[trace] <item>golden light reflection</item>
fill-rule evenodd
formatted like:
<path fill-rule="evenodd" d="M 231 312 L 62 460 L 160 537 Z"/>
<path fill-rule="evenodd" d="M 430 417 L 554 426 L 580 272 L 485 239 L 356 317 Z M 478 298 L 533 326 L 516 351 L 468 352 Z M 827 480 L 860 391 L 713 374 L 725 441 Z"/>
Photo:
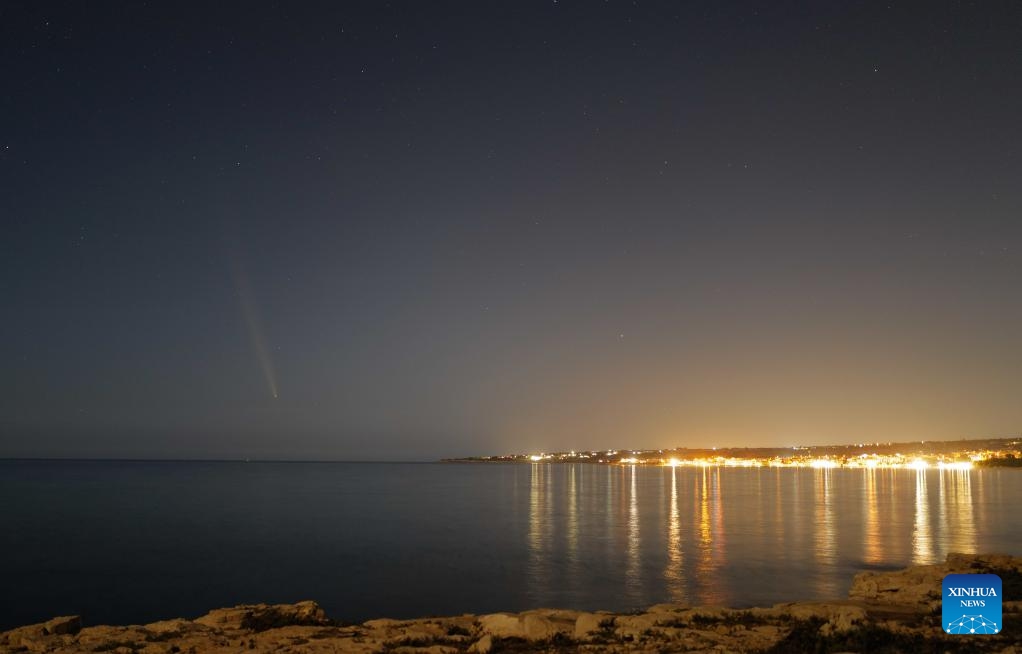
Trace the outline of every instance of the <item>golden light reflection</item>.
<path fill-rule="evenodd" d="M 546 586 L 542 582 L 547 576 L 547 556 L 544 532 L 545 518 L 545 506 L 548 500 L 546 493 L 545 475 L 548 470 L 548 466 L 540 464 L 531 464 L 529 514 L 529 571 L 534 592 Z"/>
<path fill-rule="evenodd" d="M 818 564 L 829 567 L 835 563 L 837 556 L 836 535 L 832 491 L 831 467 L 825 466 L 815 471 L 816 511 L 815 520 L 816 526 L 814 539 L 815 543 L 814 552 Z M 830 574 L 818 575 L 816 589 L 821 596 L 833 596 L 837 590 L 837 585 L 834 576 Z"/>
<path fill-rule="evenodd" d="M 925 564 L 932 563 L 934 559 L 933 543 L 930 531 L 929 506 L 927 488 L 926 470 L 919 468 L 916 473 L 915 504 L 915 518 L 913 536 L 913 564 Z"/>
<path fill-rule="evenodd" d="M 628 532 L 627 557 L 626 586 L 631 597 L 638 601 L 641 595 L 642 584 L 641 569 L 638 504 L 636 482 L 636 465 L 629 466 L 630 484 L 628 511 Z"/>
<path fill-rule="evenodd" d="M 805 514 L 805 508 L 806 502 L 798 501 L 801 496 L 801 481 L 802 475 L 801 471 L 795 471 L 790 480 L 794 501 L 787 503 L 785 516 L 786 530 L 785 538 L 787 547 L 801 551 L 808 546 L 805 540 L 808 528 L 812 523 Z M 788 493 L 784 493 L 788 497 L 792 497 Z"/>
<path fill-rule="evenodd" d="M 516 541 L 527 546 L 528 600 L 535 606 L 579 596 L 592 582 L 606 585 L 634 607 L 657 601 L 702 604 L 727 604 L 736 589 L 735 583 L 720 584 L 720 576 L 731 574 L 726 562 L 761 558 L 807 571 L 799 586 L 817 596 L 838 597 L 847 578 L 837 567 L 851 561 L 873 566 L 933 563 L 951 551 L 976 551 L 984 545 L 982 492 L 992 504 L 998 502 L 997 471 L 976 471 L 934 463 L 927 469 L 910 470 L 863 466 L 857 472 L 821 467 L 813 469 L 736 470 L 724 466 L 644 468 L 640 465 L 599 467 L 582 464 L 551 464 L 545 461 L 517 468 Z M 1011 501 L 1007 490 L 1002 502 Z"/>
<path fill-rule="evenodd" d="M 712 479 L 713 472 L 708 468 L 703 468 L 701 475 L 699 518 L 699 557 L 696 568 L 696 572 L 700 587 L 698 601 L 703 604 L 711 604 L 720 603 L 723 598 L 720 585 L 715 583 L 716 573 L 723 559 L 725 545 L 720 539 L 722 522 L 719 491 L 719 480 Z M 711 488 L 716 490 L 711 503 Z M 719 474 L 719 469 L 715 471 Z"/>
<path fill-rule="evenodd" d="M 786 537 L 786 529 L 785 516 L 783 506 L 781 470 L 777 467 L 774 482 L 775 494 L 774 511 L 773 520 L 774 520 L 778 551 L 783 551 L 782 547 Z"/>
<path fill-rule="evenodd" d="M 880 564 L 883 560 L 883 554 L 877 493 L 877 471 L 873 468 L 869 468 L 864 471 L 865 477 L 864 512 L 863 558 L 866 563 L 873 564 Z"/>
<path fill-rule="evenodd" d="M 886 469 L 878 478 L 878 492 L 880 523 L 883 527 L 898 523 L 908 523 L 906 510 L 909 496 L 915 492 L 915 483 L 911 489 L 906 489 L 906 480 L 914 482 L 915 476 L 896 469 Z M 911 555 L 912 544 L 911 539 L 901 538 L 892 538 L 884 533 L 884 555 L 886 562 L 911 560 Z M 901 498 L 905 498 L 903 503 Z"/>
<path fill-rule="evenodd" d="M 673 468 L 670 472 L 671 478 L 671 487 L 668 532 L 668 562 L 664 572 L 670 599 L 675 602 L 687 602 L 683 573 L 683 557 L 678 500 L 677 470 Z"/>
<path fill-rule="evenodd" d="M 712 569 L 712 540 L 710 523 L 709 502 L 709 491 L 708 470 L 704 469 L 701 475 L 701 488 L 699 493 L 700 501 L 699 525 L 700 541 L 700 571 L 704 573 Z"/>
<path fill-rule="evenodd" d="M 754 533 L 758 539 L 765 539 L 767 532 L 769 496 L 764 490 L 764 480 L 767 474 L 762 468 L 756 470 L 756 480 L 757 490 L 756 494 L 759 499 L 759 505 L 758 509 L 755 513 L 756 524 Z"/>
<path fill-rule="evenodd" d="M 615 514 L 613 500 L 614 478 L 614 469 L 611 467 L 606 467 L 606 478 L 604 485 L 606 490 L 605 495 L 605 508 L 603 512 L 606 524 L 605 527 L 607 534 L 614 534 Z M 616 548 L 615 538 L 606 538 L 607 556 L 608 558 L 612 555 Z"/>
<path fill-rule="evenodd" d="M 962 552 L 977 552 L 977 532 L 972 491 L 972 478 L 969 470 L 956 470 L 948 473 L 950 477 L 949 484 L 951 489 L 949 522 L 949 551 Z"/>
<path fill-rule="evenodd" d="M 937 539 L 939 544 L 943 545 L 947 543 L 948 515 L 948 505 L 949 497 L 946 488 L 945 475 L 943 468 L 938 476 L 938 512 L 936 528 L 937 528 Z"/>
<path fill-rule="evenodd" d="M 573 571 L 577 568 L 579 556 L 578 549 L 579 530 L 578 527 L 578 478 L 576 474 L 576 465 L 570 465 L 568 468 L 568 496 L 567 537 L 568 560 Z"/>
<path fill-rule="evenodd" d="M 726 544 L 725 540 L 726 536 L 724 526 L 724 510 L 721 483 L 721 473 L 720 469 L 715 469 L 712 474 L 713 488 L 713 537 L 715 545 L 714 550 L 715 565 L 719 565 L 725 562 L 726 558 Z"/>

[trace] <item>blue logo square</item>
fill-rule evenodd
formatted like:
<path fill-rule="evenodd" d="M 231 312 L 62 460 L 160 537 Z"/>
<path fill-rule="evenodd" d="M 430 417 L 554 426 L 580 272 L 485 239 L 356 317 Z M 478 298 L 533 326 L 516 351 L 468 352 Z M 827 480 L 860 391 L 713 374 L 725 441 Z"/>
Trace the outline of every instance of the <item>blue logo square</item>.
<path fill-rule="evenodd" d="M 992 574 L 949 574 L 943 578 L 942 615 L 942 626 L 945 633 L 966 635 L 995 634 L 999 633 L 1002 627 L 1002 582 L 999 576 Z"/>

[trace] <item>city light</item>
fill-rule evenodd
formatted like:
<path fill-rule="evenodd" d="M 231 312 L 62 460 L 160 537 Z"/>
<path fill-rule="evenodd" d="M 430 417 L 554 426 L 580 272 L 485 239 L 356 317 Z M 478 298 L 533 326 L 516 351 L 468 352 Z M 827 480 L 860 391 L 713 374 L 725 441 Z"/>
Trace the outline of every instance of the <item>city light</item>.
<path fill-rule="evenodd" d="M 956 441 L 916 443 L 866 443 L 854 445 L 799 446 L 790 448 L 667 448 L 644 450 L 622 449 L 579 451 L 527 454 L 513 454 L 455 459 L 461 461 L 529 462 L 534 463 L 591 463 L 618 465 L 647 465 L 669 467 L 733 467 L 754 468 L 809 467 L 817 469 L 885 469 L 966 471 L 991 465 L 1013 465 L 1022 459 L 1022 439 L 990 439 L 985 441 Z"/>

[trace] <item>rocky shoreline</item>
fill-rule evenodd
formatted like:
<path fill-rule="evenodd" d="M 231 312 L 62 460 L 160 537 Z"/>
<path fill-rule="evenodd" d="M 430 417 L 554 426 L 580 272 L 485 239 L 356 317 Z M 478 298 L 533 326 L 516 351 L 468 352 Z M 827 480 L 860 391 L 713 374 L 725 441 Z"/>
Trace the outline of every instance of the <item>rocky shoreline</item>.
<path fill-rule="evenodd" d="M 150 654 L 201 654 L 212 651 L 257 654 L 267 652 L 363 654 L 497 654 L 501 652 L 755 652 L 768 653 L 907 652 L 975 652 L 1022 653 L 1022 556 L 949 554 L 944 564 L 912 567 L 895 572 L 864 572 L 856 575 L 847 599 L 824 602 L 792 602 L 767 608 L 737 609 L 661 604 L 634 614 L 545 609 L 514 613 L 427 618 L 410 620 L 378 619 L 355 625 L 340 624 L 328 618 L 320 607 L 311 600 L 289 605 L 250 605 L 218 609 L 194 620 L 176 619 L 131 626 L 84 626 L 78 616 L 62 617 L 0 633 L 0 652 Z M 986 636 L 947 636 L 940 628 L 941 579 L 953 572 L 990 572 L 1001 575 L 1004 586 L 1004 624 L 1001 634 Z"/>

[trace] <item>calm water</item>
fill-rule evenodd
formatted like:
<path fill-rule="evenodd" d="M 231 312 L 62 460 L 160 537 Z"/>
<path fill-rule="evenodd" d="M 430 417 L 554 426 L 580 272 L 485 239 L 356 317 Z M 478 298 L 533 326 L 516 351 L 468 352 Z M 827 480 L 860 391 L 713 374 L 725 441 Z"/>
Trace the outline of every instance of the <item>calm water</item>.
<path fill-rule="evenodd" d="M 349 620 L 522 609 L 541 606 L 626 610 L 664 601 L 750 605 L 844 595 L 855 570 L 939 561 L 950 551 L 994 551 L 1020 554 L 1022 471 L 931 471 L 611 467 L 576 465 L 500 465 L 269 463 L 54 462 L 0 461 L 0 629 L 74 612 L 90 623 L 145 622 L 173 616 L 196 616 L 211 608 L 249 602 L 319 601 L 333 618 Z"/>

